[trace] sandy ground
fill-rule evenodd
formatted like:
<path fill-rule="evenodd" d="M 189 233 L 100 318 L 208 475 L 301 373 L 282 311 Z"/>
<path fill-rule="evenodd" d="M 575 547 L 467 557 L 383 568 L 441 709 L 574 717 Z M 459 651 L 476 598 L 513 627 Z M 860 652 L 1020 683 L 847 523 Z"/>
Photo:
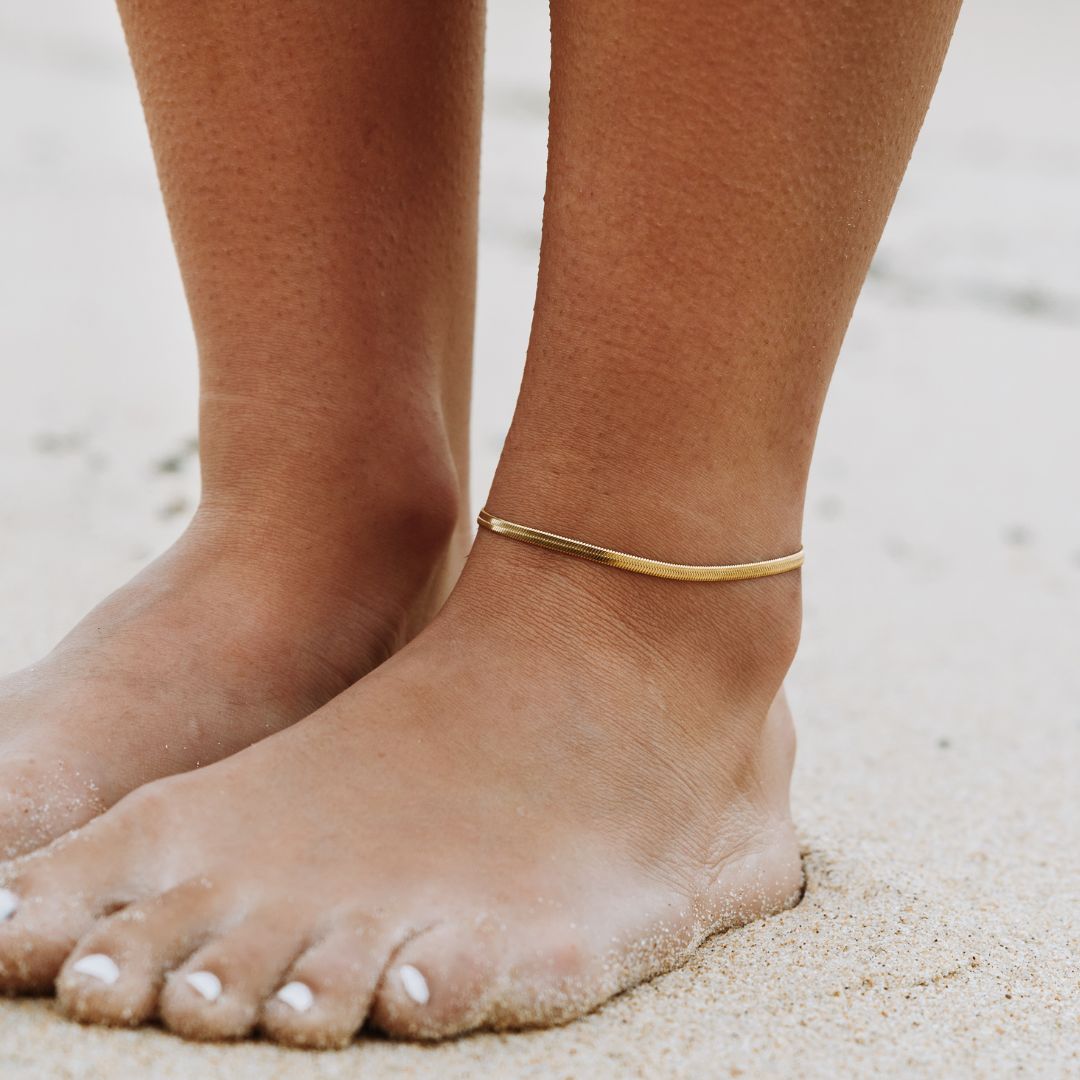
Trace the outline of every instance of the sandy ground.
<path fill-rule="evenodd" d="M 559 1030 L 419 1047 L 364 1040 L 342 1054 L 306 1055 L 259 1045 L 193 1047 L 157 1031 L 111 1032 L 74 1027 L 41 1002 L 0 1005 L 0 1074 L 5 1078 L 272 1077 L 1043 1076 L 1080 1075 L 1077 970 L 1080 581 L 1080 424 L 1080 127 L 1075 125 L 1080 8 L 1066 0 L 979 0 L 965 12 L 942 85 L 848 338 L 823 427 L 807 518 L 807 630 L 794 681 L 802 738 L 795 804 L 807 852 L 808 896 L 796 911 L 711 941 L 689 967 L 625 995 L 591 1017 Z M 106 4 L 0 6 L 0 663 L 13 668 L 46 648 L 92 602 L 168 543 L 189 515 L 195 491 L 192 346 L 135 94 L 115 16 Z M 489 479 L 513 403 L 528 326 L 538 235 L 544 142 L 546 39 L 542 4 L 494 0 L 485 171 L 476 443 L 478 501 Z"/>

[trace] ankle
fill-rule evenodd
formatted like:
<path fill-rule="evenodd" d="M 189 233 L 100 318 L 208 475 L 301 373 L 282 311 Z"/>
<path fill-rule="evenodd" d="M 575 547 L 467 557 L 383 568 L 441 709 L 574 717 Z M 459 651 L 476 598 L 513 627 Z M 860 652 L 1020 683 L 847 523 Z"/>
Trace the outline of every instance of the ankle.
<path fill-rule="evenodd" d="M 496 620 L 535 635 L 539 646 L 577 663 L 583 649 L 608 663 L 655 676 L 662 682 L 692 682 L 696 693 L 732 711 L 762 719 L 780 689 L 798 647 L 801 625 L 801 573 L 795 571 L 769 578 L 732 582 L 683 582 L 662 580 L 598 565 L 482 532 L 477 538 L 454 605 L 489 623 Z"/>
<path fill-rule="evenodd" d="M 440 407 L 429 402 L 389 400 L 388 393 L 378 414 L 361 417 L 351 401 L 313 407 L 300 402 L 239 402 L 218 397 L 203 401 L 200 456 L 204 489 L 194 527 L 221 546 L 242 543 L 252 558 L 292 561 L 302 558 L 335 573 L 356 574 L 385 551 L 409 566 L 430 567 L 466 531 L 467 461 Z"/>
<path fill-rule="evenodd" d="M 752 463 L 732 461 L 726 469 L 664 467 L 663 454 L 643 445 L 632 460 L 621 456 L 611 461 L 604 446 L 590 445 L 573 436 L 541 436 L 526 422 L 511 430 L 487 505 L 492 513 L 517 522 L 610 548 L 664 561 L 691 564 L 750 563 L 789 554 L 800 548 L 804 478 L 795 471 L 771 468 L 753 469 Z"/>
<path fill-rule="evenodd" d="M 324 650 L 351 682 L 396 651 L 422 628 L 441 604 L 463 562 L 468 527 L 457 474 L 446 460 L 399 476 L 388 466 L 377 484 L 361 485 L 344 478 L 336 492 L 313 484 L 309 490 L 271 483 L 234 487 L 212 487 L 206 491 L 192 522 L 170 555 L 181 580 L 213 580 L 224 597 L 245 605 L 257 624 L 273 637 L 275 626 L 290 627 L 317 650 Z"/>
<path fill-rule="evenodd" d="M 272 491 L 269 484 L 256 493 L 208 491 L 204 494 L 187 534 L 191 542 L 251 567 L 253 572 L 294 572 L 301 567 L 311 576 L 368 581 L 377 577 L 389 583 L 401 572 L 429 571 L 444 559 L 468 526 L 457 482 L 445 467 L 398 477 L 391 468 L 377 484 L 362 485 L 343 479 L 337 492 L 319 488 Z"/>

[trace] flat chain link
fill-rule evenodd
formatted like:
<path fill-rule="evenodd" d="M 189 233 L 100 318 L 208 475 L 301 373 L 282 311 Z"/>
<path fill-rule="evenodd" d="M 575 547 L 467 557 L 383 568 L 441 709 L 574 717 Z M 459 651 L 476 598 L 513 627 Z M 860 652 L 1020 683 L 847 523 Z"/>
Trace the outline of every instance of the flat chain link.
<path fill-rule="evenodd" d="M 663 579 L 700 582 L 748 580 L 781 574 L 800 568 L 804 562 L 804 548 L 792 554 L 764 561 L 739 564 L 706 566 L 671 563 L 628 554 L 508 521 L 482 510 L 477 519 L 479 525 L 499 535 L 548 550 L 570 555 L 619 569 Z"/>

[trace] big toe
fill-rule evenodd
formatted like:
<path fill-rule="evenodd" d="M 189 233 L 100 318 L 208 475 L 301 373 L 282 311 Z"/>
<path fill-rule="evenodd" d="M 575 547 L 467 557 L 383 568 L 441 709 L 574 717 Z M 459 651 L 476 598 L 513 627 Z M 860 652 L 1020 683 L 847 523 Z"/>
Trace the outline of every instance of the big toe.
<path fill-rule="evenodd" d="M 409 941 L 396 955 L 382 978 L 371 1013 L 372 1026 L 397 1039 L 441 1039 L 476 1030 L 510 1030 L 559 1024 L 588 1012 L 636 979 L 635 972 L 654 973 L 658 968 L 647 956 L 635 957 L 599 946 L 609 935 L 595 935 L 581 922 L 531 918 L 521 915 L 504 920 L 488 917 L 442 925 Z"/>
<path fill-rule="evenodd" d="M 488 1025 L 495 1002 L 502 996 L 504 979 L 505 934 L 501 926 L 487 919 L 468 923 L 449 922 L 414 937 L 399 950 L 383 974 L 371 1012 L 372 1026 L 395 1038 L 440 1039 Z"/>

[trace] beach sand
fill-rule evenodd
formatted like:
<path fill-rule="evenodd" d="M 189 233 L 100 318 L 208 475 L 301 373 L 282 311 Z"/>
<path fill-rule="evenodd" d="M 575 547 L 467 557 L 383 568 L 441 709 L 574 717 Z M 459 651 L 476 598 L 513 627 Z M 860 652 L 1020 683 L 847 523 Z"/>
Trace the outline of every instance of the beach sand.
<path fill-rule="evenodd" d="M 0 1077 L 98 1078 L 556 1077 L 1080 1076 L 1078 985 L 1080 640 L 1080 128 L 1072 121 L 1080 87 L 1080 8 L 1066 0 L 980 0 L 965 11 L 937 98 L 845 346 L 823 425 L 808 507 L 805 640 L 791 683 L 802 738 L 794 799 L 810 887 L 797 910 L 709 941 L 691 964 L 562 1029 L 414 1047 L 365 1038 L 340 1054 L 289 1053 L 267 1045 L 193 1046 L 155 1030 L 116 1032 L 75 1027 L 42 1002 L 0 1003 Z M 0 669 L 31 661 L 107 589 L 118 584 L 179 533 L 195 499 L 193 350 L 137 102 L 115 15 L 108 6 L 61 1 L 0 11 L 0 604 Z M 486 486 L 509 418 L 527 334 L 537 247 L 544 146 L 546 38 L 542 5 L 496 0 L 492 7 L 478 350 L 477 503 Z"/>

